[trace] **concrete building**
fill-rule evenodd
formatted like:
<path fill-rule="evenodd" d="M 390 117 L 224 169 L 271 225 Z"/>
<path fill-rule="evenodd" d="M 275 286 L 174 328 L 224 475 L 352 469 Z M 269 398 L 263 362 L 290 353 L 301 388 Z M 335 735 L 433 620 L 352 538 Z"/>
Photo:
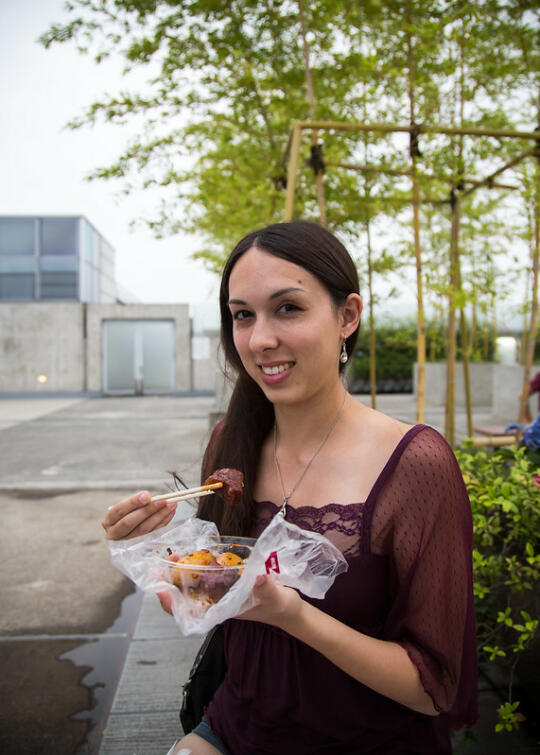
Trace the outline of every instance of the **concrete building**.
<path fill-rule="evenodd" d="M 202 332 L 193 338 L 188 304 L 136 304 L 130 294 L 119 296 L 115 275 L 115 253 L 113 248 L 85 217 L 0 216 L 0 394 L 66 393 L 81 394 L 121 394 L 211 392 L 215 389 L 217 335 Z"/>

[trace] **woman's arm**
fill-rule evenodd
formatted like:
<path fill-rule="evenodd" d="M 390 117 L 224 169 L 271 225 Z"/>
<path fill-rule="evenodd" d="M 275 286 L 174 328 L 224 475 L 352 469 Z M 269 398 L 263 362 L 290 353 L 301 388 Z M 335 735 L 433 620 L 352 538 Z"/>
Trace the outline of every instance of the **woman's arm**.
<path fill-rule="evenodd" d="M 439 715 L 431 698 L 424 690 L 416 667 L 403 647 L 397 643 L 373 638 L 351 628 L 303 600 L 295 590 L 276 585 L 269 576 L 259 576 L 253 593 L 259 601 L 258 605 L 244 614 L 240 618 L 263 622 L 277 626 L 316 650 L 355 679 L 375 691 L 413 710 L 428 715 Z"/>

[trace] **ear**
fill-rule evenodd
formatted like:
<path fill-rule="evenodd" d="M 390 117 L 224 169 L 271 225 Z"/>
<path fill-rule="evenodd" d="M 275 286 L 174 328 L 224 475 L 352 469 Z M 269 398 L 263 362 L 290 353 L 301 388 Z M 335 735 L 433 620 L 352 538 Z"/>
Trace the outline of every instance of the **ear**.
<path fill-rule="evenodd" d="M 350 293 L 346 302 L 340 309 L 340 320 L 342 331 L 342 338 L 348 338 L 348 336 L 356 330 L 359 325 L 363 306 L 361 296 L 355 293 Z"/>

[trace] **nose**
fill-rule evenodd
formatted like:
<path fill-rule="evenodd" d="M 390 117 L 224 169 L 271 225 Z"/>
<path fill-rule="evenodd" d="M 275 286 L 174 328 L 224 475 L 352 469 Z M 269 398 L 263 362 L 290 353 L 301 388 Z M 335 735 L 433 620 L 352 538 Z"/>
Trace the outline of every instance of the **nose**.
<path fill-rule="evenodd" d="M 252 328 L 249 341 L 249 347 L 253 353 L 261 353 L 269 349 L 274 349 L 279 345 L 279 340 L 271 323 L 267 318 L 258 316 Z"/>

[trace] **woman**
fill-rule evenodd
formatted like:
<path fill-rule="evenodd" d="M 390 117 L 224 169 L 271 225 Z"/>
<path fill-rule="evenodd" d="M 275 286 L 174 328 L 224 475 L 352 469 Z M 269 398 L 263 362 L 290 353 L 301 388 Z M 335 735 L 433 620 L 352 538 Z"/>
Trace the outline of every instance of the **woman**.
<path fill-rule="evenodd" d="M 225 419 L 215 430 L 203 461 L 203 477 L 217 467 L 241 468 L 246 478 L 242 506 L 225 509 L 215 496 L 201 500 L 198 516 L 215 521 L 221 532 L 257 536 L 283 506 L 288 520 L 326 536 L 340 548 L 350 564 L 322 600 L 310 600 L 262 575 L 254 588 L 259 605 L 224 626 L 228 674 L 207 709 L 204 721 L 176 745 L 198 755 L 224 752 L 239 755 L 267 754 L 451 753 L 450 728 L 472 723 L 476 716 L 476 662 L 471 571 L 472 527 L 470 508 L 462 478 L 452 451 L 437 431 L 422 425 L 411 427 L 360 404 L 347 393 L 339 376 L 354 348 L 362 309 L 355 266 L 342 244 L 328 231 L 308 222 L 276 224 L 250 234 L 237 245 L 224 268 L 220 296 L 223 343 L 226 359 L 239 374 Z M 169 521 L 173 512 L 133 497 L 111 509 L 103 522 L 109 538 L 141 534 Z"/>

